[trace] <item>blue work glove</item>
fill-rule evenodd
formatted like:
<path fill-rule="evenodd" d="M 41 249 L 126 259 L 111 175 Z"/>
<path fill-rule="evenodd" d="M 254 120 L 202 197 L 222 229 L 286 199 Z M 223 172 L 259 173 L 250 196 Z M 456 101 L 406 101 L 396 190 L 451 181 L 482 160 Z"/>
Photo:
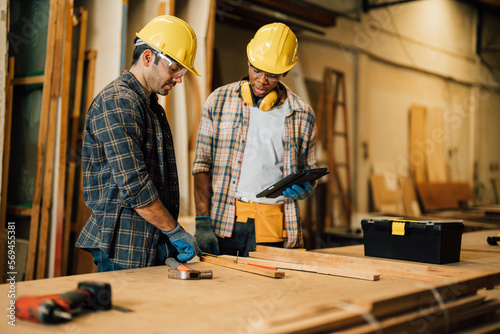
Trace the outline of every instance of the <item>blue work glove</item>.
<path fill-rule="evenodd" d="M 284 197 L 289 198 L 296 200 L 302 200 L 307 198 L 313 193 L 314 189 L 314 184 L 309 183 L 311 182 L 306 182 L 301 186 L 294 184 L 290 187 L 286 188 L 283 192 Z"/>
<path fill-rule="evenodd" d="M 166 232 L 162 232 L 167 235 L 172 245 L 178 250 L 179 254 L 176 258 L 181 262 L 186 262 L 192 259 L 196 255 L 200 256 L 202 255 L 201 251 L 198 247 L 195 237 L 188 233 L 183 229 L 178 222 L 176 227 L 170 231 Z"/>
<path fill-rule="evenodd" d="M 213 230 L 210 217 L 206 216 L 200 216 L 196 218 L 196 228 L 195 237 L 197 241 L 202 252 L 211 254 L 215 255 L 219 255 L 219 247 L 218 240 Z"/>

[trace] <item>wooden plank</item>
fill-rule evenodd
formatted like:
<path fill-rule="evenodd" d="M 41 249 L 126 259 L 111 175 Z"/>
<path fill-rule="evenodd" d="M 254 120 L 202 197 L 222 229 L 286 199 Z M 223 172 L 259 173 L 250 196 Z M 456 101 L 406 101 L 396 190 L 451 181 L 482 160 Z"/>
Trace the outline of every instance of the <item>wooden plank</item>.
<path fill-rule="evenodd" d="M 356 334 L 373 333 L 375 328 L 385 333 L 398 333 L 400 332 L 417 334 L 422 332 L 422 326 L 416 326 L 413 324 L 421 324 L 422 320 L 426 323 L 425 328 L 425 332 L 436 331 L 444 331 L 451 322 L 449 318 L 461 313 L 465 309 L 470 311 L 477 307 L 480 307 L 486 297 L 474 295 L 451 301 L 447 303 L 428 305 L 431 307 L 425 307 L 398 315 L 390 316 L 374 323 L 363 324 L 350 329 L 342 330 L 342 334 Z M 432 322 L 425 319 L 430 319 L 432 316 Z"/>
<path fill-rule="evenodd" d="M 24 85 L 39 84 L 43 84 L 45 80 L 45 76 L 43 75 L 37 75 L 39 76 L 22 77 L 18 78 L 14 78 L 12 81 L 13 85 Z"/>
<path fill-rule="evenodd" d="M 27 262 L 26 267 L 25 280 L 32 280 L 35 275 L 35 261 L 37 257 L 39 229 L 41 205 L 41 201 L 43 186 L 43 174 L 47 140 L 48 127 L 50 111 L 50 102 L 52 91 L 51 87 L 52 83 L 52 75 L 45 75 L 43 86 L 42 99 L 40 115 L 39 133 L 37 147 L 36 169 L 30 225 L 29 241 Z M 47 51 L 44 73 L 47 74 L 53 73 L 54 63 L 54 47 L 56 35 L 56 30 L 57 10 L 58 0 L 51 0 L 50 5 L 48 22 Z"/>
<path fill-rule="evenodd" d="M 78 162 L 76 154 L 77 150 L 78 140 L 80 138 L 79 129 L 80 120 L 84 65 L 86 40 L 87 36 L 88 13 L 87 9 L 79 8 L 79 20 L 80 28 L 77 59 L 75 84 L 75 94 L 71 118 L 70 142 L 69 147 L 71 153 L 69 159 L 67 178 L 66 203 L 64 215 L 65 227 L 64 244 L 69 245 L 69 235 L 71 228 L 72 214 L 76 172 L 76 166 Z M 63 261 L 67 266 L 67 261 Z"/>
<path fill-rule="evenodd" d="M 426 140 L 425 144 L 426 162 L 426 166 L 428 179 L 428 182 L 439 182 L 441 183 L 449 181 L 447 169 L 446 156 L 444 120 L 444 111 L 440 108 L 428 108 L 426 115 Z"/>
<path fill-rule="evenodd" d="M 257 245 L 256 252 L 251 252 L 249 256 L 270 259 L 274 259 L 278 261 L 289 259 L 287 262 L 291 262 L 338 268 L 350 269 L 360 271 L 375 271 L 383 275 L 426 281 L 433 281 L 449 277 L 454 277 L 458 275 L 469 275 L 470 271 L 441 266 L 431 266 L 424 264 L 413 263 L 391 260 L 386 260 L 370 258 L 339 255 L 309 251 L 303 251 Z"/>
<path fill-rule="evenodd" d="M 346 268 L 341 269 L 305 264 L 293 263 L 281 261 L 267 260 L 255 258 L 247 258 L 241 257 L 238 259 L 238 263 L 254 265 L 260 265 L 290 270 L 296 270 L 328 275 L 344 277 L 350 278 L 361 279 L 371 281 L 376 281 L 380 279 L 380 274 L 372 272 L 351 270 Z"/>
<path fill-rule="evenodd" d="M 48 244 L 48 237 L 50 213 L 52 204 L 52 198 L 54 167 L 54 163 L 57 120 L 57 113 L 60 91 L 62 69 L 61 64 L 62 60 L 64 37 L 64 29 L 65 23 L 64 19 L 66 8 L 66 0 L 58 0 L 57 5 L 57 16 L 55 24 L 56 34 L 53 48 L 54 66 L 52 73 L 51 93 L 49 103 L 49 117 L 46 157 L 43 180 L 43 191 L 41 212 L 37 272 L 36 278 L 46 278 L 47 249 L 51 247 Z"/>
<path fill-rule="evenodd" d="M 380 269 L 374 266 L 364 266 L 360 264 L 353 264 L 339 263 L 300 258 L 297 258 L 257 252 L 250 252 L 250 257 L 262 259 L 307 265 L 308 266 L 314 266 L 322 268 L 331 268 L 336 270 L 340 273 L 345 272 L 348 277 L 352 276 L 348 273 L 351 272 L 353 277 L 355 272 L 365 273 L 366 277 L 381 277 L 379 275 L 405 278 L 415 280 L 430 282 L 438 280 L 443 277 L 437 277 L 436 275 L 401 271 L 397 269 L 390 269 L 384 268 Z"/>
<path fill-rule="evenodd" d="M 66 275 L 64 261 L 67 261 L 67 255 L 65 258 L 63 253 L 67 252 L 67 244 L 64 243 L 64 216 L 65 202 L 67 157 L 68 139 L 68 129 L 69 101 L 71 86 L 72 43 L 73 31 L 73 1 L 68 0 L 66 6 L 64 36 L 64 45 L 63 68 L 61 95 L 60 130 L 58 175 L 57 188 L 56 219 L 55 261 L 54 266 L 54 277 L 58 277 L 62 275 Z"/>
<path fill-rule="evenodd" d="M 474 194 L 469 184 L 465 182 L 454 182 L 452 183 L 417 183 L 416 185 L 422 204 L 423 210 L 426 211 L 459 208 L 464 203 L 472 202 L 474 199 Z"/>
<path fill-rule="evenodd" d="M 69 264 L 68 262 L 70 242 L 70 232 L 73 231 L 77 235 L 80 233 L 86 222 L 92 213 L 85 205 L 83 198 L 83 190 L 81 186 L 79 188 L 78 202 L 79 204 L 77 209 L 78 211 L 77 220 L 73 227 L 71 219 L 65 220 L 64 241 L 65 247 L 65 251 L 63 254 L 63 268 L 67 273 Z M 88 50 L 85 55 L 87 79 L 85 101 L 85 110 L 89 109 L 94 98 L 94 92 L 95 65 L 97 54 L 97 50 Z M 73 265 L 72 274 L 80 274 L 93 272 L 97 272 L 97 266 L 94 265 L 92 256 L 87 252 L 74 247 Z M 80 185 L 83 183 L 81 178 Z"/>
<path fill-rule="evenodd" d="M 371 296 L 367 298 L 359 298 L 351 300 L 350 302 L 363 308 L 377 317 L 386 316 L 398 312 L 402 312 L 441 301 L 453 300 L 468 295 L 474 294 L 481 288 L 492 289 L 496 284 L 500 283 L 500 272 L 496 271 L 480 272 L 454 278 L 444 279 L 433 283 L 432 288 L 426 287 L 418 288 L 410 292 L 394 292 L 381 291 L 379 296 Z"/>
<path fill-rule="evenodd" d="M 400 188 L 390 189 L 387 185 L 386 177 L 381 174 L 370 174 L 370 184 L 372 193 L 373 203 L 375 210 L 379 212 L 389 213 L 393 214 L 398 215 L 404 214 L 404 206 L 401 189 Z"/>
<path fill-rule="evenodd" d="M 485 296 L 470 296 L 442 305 L 433 305 L 399 315 L 391 316 L 379 320 L 372 317 L 368 314 L 364 314 L 364 310 L 360 310 L 350 303 L 335 303 L 290 312 L 283 312 L 271 318 L 261 332 L 266 334 L 275 333 L 318 333 L 335 332 L 347 334 L 373 333 L 379 330 L 384 333 L 395 333 L 402 330 L 406 333 L 418 333 L 415 331 L 423 329 L 421 326 L 410 326 L 409 321 L 420 324 L 419 319 L 423 319 L 432 315 L 436 315 L 436 319 L 433 318 L 433 328 L 444 327 L 445 324 L 437 318 L 442 317 L 445 312 L 458 312 L 466 308 L 479 306 L 484 300 Z M 403 326 L 403 328 L 398 328 L 398 326 Z"/>
<path fill-rule="evenodd" d="M 426 161 L 425 147 L 424 145 L 426 137 L 425 125 L 426 117 L 426 108 L 422 106 L 412 105 L 410 111 L 410 136 L 409 159 L 413 178 L 415 182 L 427 182 Z"/>
<path fill-rule="evenodd" d="M 406 177 L 400 176 L 399 178 L 399 182 L 401 189 L 404 207 L 404 211 L 405 215 L 413 217 L 417 217 L 421 215 L 420 206 L 417 197 L 415 188 L 412 180 L 410 177 Z"/>
<path fill-rule="evenodd" d="M 4 140 L 2 168 L 2 186 L 1 190 L 0 219 L 0 270 L 2 270 L 1 278 L 3 276 L 3 272 L 5 256 L 5 246 L 7 239 L 7 233 L 5 233 L 7 208 L 8 181 L 10 162 L 11 142 L 12 112 L 13 90 L 13 86 L 15 58 L 10 56 L 8 63 L 8 71 L 6 76 L 5 91 L 5 100 L 4 133 Z"/>
<path fill-rule="evenodd" d="M 169 0 L 167 1 L 161 1 L 158 6 L 157 16 L 166 15 L 175 15 L 175 0 Z M 171 94 L 169 94 L 164 97 L 164 104 L 162 105 L 165 111 L 165 113 L 167 120 L 169 119 L 170 111 L 170 100 Z"/>
<path fill-rule="evenodd" d="M 315 6 L 311 4 L 302 2 L 295 2 L 280 0 L 253 0 L 252 2 L 267 8 L 271 8 L 287 15 L 290 15 L 299 19 L 325 27 L 331 27 L 336 25 L 336 14 L 321 7 Z M 228 2 L 232 7 L 237 2 L 225 0 L 224 2 Z"/>
<path fill-rule="evenodd" d="M 31 216 L 31 212 L 32 212 L 31 208 L 22 207 L 14 206 L 7 206 L 7 213 L 14 215 L 29 216 Z"/>
<path fill-rule="evenodd" d="M 221 258 L 209 256 L 204 256 L 200 257 L 201 261 L 233 269 L 246 272 L 265 276 L 275 278 L 285 278 L 285 273 L 281 271 L 274 270 L 256 267 L 243 264 L 234 263 L 233 261 Z"/>

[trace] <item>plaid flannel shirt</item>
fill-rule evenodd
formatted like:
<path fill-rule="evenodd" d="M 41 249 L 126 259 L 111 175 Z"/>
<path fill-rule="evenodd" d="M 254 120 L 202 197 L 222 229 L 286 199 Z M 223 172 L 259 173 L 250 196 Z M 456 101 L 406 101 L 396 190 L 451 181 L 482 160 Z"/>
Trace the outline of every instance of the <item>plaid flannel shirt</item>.
<path fill-rule="evenodd" d="M 204 105 L 198 135 L 192 174 L 203 172 L 210 172 L 212 177 L 211 217 L 214 224 L 214 231 L 218 236 L 231 237 L 235 219 L 235 194 L 237 187 L 247 138 L 250 110 L 248 104 L 244 102 L 240 95 L 240 88 L 241 82 L 235 82 L 219 88 L 210 95 Z M 283 172 L 284 176 L 301 169 L 314 168 L 316 163 L 315 152 L 316 134 L 314 110 L 285 86 L 290 109 L 285 119 L 284 168 Z M 285 214 L 285 222 L 288 238 L 284 247 L 303 247 L 303 238 L 297 201 L 285 198 L 284 210 Z"/>
<path fill-rule="evenodd" d="M 179 210 L 179 188 L 172 135 L 162 107 L 158 104 L 156 94 L 149 96 L 134 76 L 129 71 L 123 71 L 122 75 L 104 88 L 94 100 L 88 111 L 86 118 L 82 151 L 83 193 L 85 203 L 92 212 L 77 241 L 76 247 L 87 249 L 99 249 L 107 254 L 112 261 L 125 268 L 136 268 L 154 265 L 157 244 L 160 237 L 160 230 L 143 219 L 134 209 L 151 203 L 158 198 L 176 220 Z"/>

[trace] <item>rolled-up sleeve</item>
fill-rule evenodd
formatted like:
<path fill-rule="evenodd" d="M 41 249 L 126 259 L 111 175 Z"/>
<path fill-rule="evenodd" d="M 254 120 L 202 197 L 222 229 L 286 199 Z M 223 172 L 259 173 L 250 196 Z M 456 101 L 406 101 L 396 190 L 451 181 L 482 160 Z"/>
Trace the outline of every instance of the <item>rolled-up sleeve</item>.
<path fill-rule="evenodd" d="M 193 168 L 192 172 L 193 174 L 201 172 L 210 172 L 212 165 L 212 153 L 213 147 L 212 143 L 213 139 L 213 127 L 211 118 L 210 113 L 210 109 L 212 104 L 212 100 L 210 97 L 206 102 L 203 109 L 197 139 L 195 155 L 195 159 L 193 164 Z"/>

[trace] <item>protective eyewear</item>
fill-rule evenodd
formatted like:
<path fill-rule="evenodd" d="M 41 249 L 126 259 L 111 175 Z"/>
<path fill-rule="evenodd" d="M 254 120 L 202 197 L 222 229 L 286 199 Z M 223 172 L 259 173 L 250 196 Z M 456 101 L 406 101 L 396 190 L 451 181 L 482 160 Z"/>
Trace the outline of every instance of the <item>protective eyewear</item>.
<path fill-rule="evenodd" d="M 166 56 L 161 53 L 156 53 L 159 57 L 162 62 L 164 66 L 166 71 L 175 78 L 179 78 L 183 76 L 187 71 L 187 69 L 178 63 Z"/>
<path fill-rule="evenodd" d="M 252 68 L 253 75 L 257 77 L 258 78 L 265 76 L 266 80 L 270 82 L 274 82 L 278 81 L 281 77 L 281 74 L 271 74 L 260 70 L 256 68 L 252 65 L 250 65 L 251 70 Z"/>

